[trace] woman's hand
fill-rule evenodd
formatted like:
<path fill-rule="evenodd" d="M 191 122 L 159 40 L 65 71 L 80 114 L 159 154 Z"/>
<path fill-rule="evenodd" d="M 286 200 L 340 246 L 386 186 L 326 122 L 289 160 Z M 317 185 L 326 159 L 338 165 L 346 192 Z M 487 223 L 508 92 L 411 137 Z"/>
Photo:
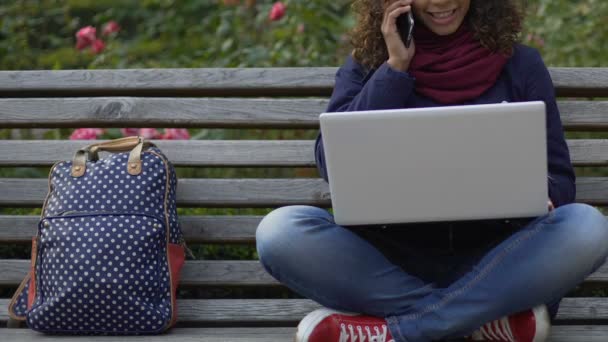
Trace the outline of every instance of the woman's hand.
<path fill-rule="evenodd" d="M 555 208 L 553 203 L 549 198 L 548 205 L 548 209 L 550 213 L 552 211 L 555 210 Z"/>
<path fill-rule="evenodd" d="M 385 0 L 385 7 L 383 21 L 381 29 L 385 41 L 387 46 L 389 56 L 388 63 L 392 68 L 404 72 L 408 70 L 411 61 L 415 53 L 415 44 L 413 41 L 409 48 L 406 48 L 404 43 L 401 38 L 397 28 L 396 21 L 399 16 L 412 10 L 411 5 L 414 0 Z"/>

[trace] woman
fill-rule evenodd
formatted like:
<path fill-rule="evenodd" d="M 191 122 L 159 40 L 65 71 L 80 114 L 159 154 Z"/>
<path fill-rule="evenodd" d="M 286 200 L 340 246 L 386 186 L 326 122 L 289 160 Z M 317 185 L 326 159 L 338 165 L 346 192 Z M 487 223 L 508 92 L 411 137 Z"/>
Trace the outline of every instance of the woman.
<path fill-rule="evenodd" d="M 351 111 L 544 100 L 547 106 L 549 214 L 532 220 L 431 224 L 405 229 L 349 228 L 336 225 L 328 211 L 308 206 L 294 206 L 277 209 L 264 218 L 257 229 L 257 246 L 261 262 L 270 274 L 292 289 L 326 307 L 307 315 L 298 326 L 297 341 L 428 341 L 466 337 L 478 341 L 544 341 L 550 327 L 549 316 L 554 316 L 560 299 L 604 262 L 608 254 L 608 225 L 603 215 L 590 206 L 573 203 L 575 195 L 575 180 L 549 73 L 537 51 L 516 43 L 522 19 L 513 0 L 357 0 L 354 5 L 359 22 L 353 33 L 353 52 L 336 74 L 336 85 L 327 111 Z M 414 42 L 406 49 L 396 29 L 396 18 L 411 10 L 416 20 Z M 327 181 L 322 136 L 318 137 L 316 147 L 317 167 Z"/>

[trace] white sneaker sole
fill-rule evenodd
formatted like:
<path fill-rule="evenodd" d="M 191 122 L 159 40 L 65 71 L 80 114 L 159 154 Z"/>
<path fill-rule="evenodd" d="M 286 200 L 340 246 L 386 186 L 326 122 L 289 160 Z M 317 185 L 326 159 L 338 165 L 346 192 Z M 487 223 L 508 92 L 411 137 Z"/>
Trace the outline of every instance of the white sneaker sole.
<path fill-rule="evenodd" d="M 317 325 L 326 318 L 331 315 L 336 314 L 351 316 L 355 316 L 360 315 L 355 313 L 342 312 L 333 310 L 326 308 L 322 308 L 314 311 L 305 316 L 302 320 L 298 325 L 296 334 L 295 339 L 296 342 L 309 342 L 309 338 L 312 333 Z"/>
<path fill-rule="evenodd" d="M 549 314 L 546 306 L 544 305 L 533 308 L 533 312 L 535 317 L 536 323 L 536 333 L 533 342 L 544 342 L 548 340 L 550 329 L 551 327 Z"/>

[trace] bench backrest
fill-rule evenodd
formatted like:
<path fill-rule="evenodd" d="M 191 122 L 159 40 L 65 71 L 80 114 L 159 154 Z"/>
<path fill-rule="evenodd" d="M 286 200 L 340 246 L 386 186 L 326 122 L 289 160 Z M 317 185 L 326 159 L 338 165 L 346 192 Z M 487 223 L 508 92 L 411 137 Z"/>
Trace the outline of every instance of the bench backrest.
<path fill-rule="evenodd" d="M 318 125 L 318 114 L 325 110 L 334 82 L 335 68 L 273 68 L 269 69 L 203 69 L 36 71 L 0 72 L 0 128 L 167 127 L 221 129 L 243 129 L 248 140 L 214 140 L 162 141 L 158 143 L 175 165 L 182 168 L 178 191 L 178 206 L 183 207 L 217 208 L 200 215 L 181 215 L 182 226 L 189 244 L 253 246 L 256 226 L 263 216 L 248 208 L 270 208 L 294 204 L 307 204 L 325 207 L 331 206 L 328 185 L 317 177 L 314 168 L 313 141 Z M 256 260 L 199 260 L 187 262 L 183 272 L 181 300 L 179 304 L 181 325 L 234 325 L 239 324 L 292 325 L 317 305 L 307 300 L 275 298 L 280 285 L 268 276 Z M 574 68 L 552 68 L 551 73 L 556 86 L 563 123 L 567 131 L 595 132 L 569 134 L 569 144 L 578 175 L 578 201 L 598 205 L 608 205 L 608 178 L 588 175 L 608 166 L 608 140 L 601 139 L 608 130 L 608 101 L 594 101 L 593 97 L 608 97 L 608 69 Z M 47 170 L 53 162 L 70 158 L 76 149 L 87 143 L 80 141 L 56 140 L 25 140 L 31 137 L 23 136 L 15 140 L 0 140 L 0 166 L 2 170 L 18 170 L 17 177 L 0 177 L 0 208 L 39 208 L 48 190 L 47 178 L 28 178 L 28 172 L 18 168 L 34 166 Z M 562 321 L 600 321 L 608 318 L 608 300 L 597 298 L 569 298 L 564 301 L 558 318 Z M 0 245 L 27 244 L 35 233 L 38 217 L 6 212 L 0 216 Z M 24 259 L 6 259 L 0 255 L 0 287 L 15 288 L 27 272 L 29 261 Z M 230 298 L 210 299 L 190 299 L 195 295 L 204 297 L 218 288 L 243 289 L 245 295 L 231 290 Z M 604 267 L 588 279 L 591 284 L 608 282 L 608 269 Z M 7 321 L 8 294 L 0 298 L 0 321 Z M 265 298 L 252 298 L 250 288 L 255 288 L 256 297 L 266 292 Z M 233 132 L 226 130 L 223 136 L 235 136 Z M 237 178 L 225 178 L 231 174 L 244 175 Z M 281 140 L 290 129 L 288 137 L 295 140 Z"/>

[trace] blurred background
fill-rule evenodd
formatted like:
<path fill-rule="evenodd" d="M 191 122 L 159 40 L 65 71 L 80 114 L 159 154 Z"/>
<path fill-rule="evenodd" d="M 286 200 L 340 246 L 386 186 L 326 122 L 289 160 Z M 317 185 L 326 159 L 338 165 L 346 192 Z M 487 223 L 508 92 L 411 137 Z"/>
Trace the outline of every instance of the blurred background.
<path fill-rule="evenodd" d="M 280 2 L 263 0 L 0 0 L 0 70 L 108 68 L 164 68 L 306 66 L 338 66 L 349 50 L 346 32 L 354 24 L 349 12 L 350 1 L 342 0 L 288 0 Z M 603 66 L 608 54 L 608 2 L 604 0 L 521 0 L 526 2 L 527 20 L 522 42 L 540 49 L 548 66 Z M 96 49 L 86 48 L 78 51 L 76 35 L 79 30 L 88 26 L 94 27 L 101 42 Z M 108 28 L 108 22 L 117 25 Z"/>
<path fill-rule="evenodd" d="M 264 67 L 296 67 L 339 66 L 350 51 L 347 33 L 354 23 L 350 11 L 350 0 L 288 0 L 280 2 L 265 0 L 5 0 L 0 0 L 0 70 L 159 68 Z M 539 49 L 548 66 L 589 67 L 608 66 L 608 0 L 527 0 L 525 29 L 521 36 L 521 42 Z M 0 139 L 101 139 L 116 138 L 130 134 L 140 134 L 155 139 L 314 139 L 317 132 L 312 130 L 273 131 L 210 129 L 175 130 L 137 129 L 79 129 L 16 130 L 2 129 L 0 123 Z M 179 168 L 179 177 L 241 177 L 246 178 L 317 177 L 316 170 L 199 169 Z M 198 259 L 245 259 L 256 258 L 255 248 L 247 246 L 199 246 L 192 247 Z M 0 177 L 47 177 L 48 168 L 0 169 Z M 24 246 L 0 247 L 0 255 L 4 257 L 29 258 L 29 248 Z M 231 211 L 222 210 L 221 214 L 265 214 L 269 209 L 236 209 Z M 213 215 L 215 211 L 208 209 L 181 209 L 180 214 Z M 40 210 L 10 209 L 0 209 L 3 214 L 37 214 Z M 598 175 L 592 167 L 580 171 L 579 175 Z M 587 289 L 585 295 L 606 293 L 601 289 Z M 200 293 L 201 297 L 221 297 L 222 293 Z M 281 296 L 295 296 L 287 291 Z M 15 289 L 0 289 L 10 293 Z"/>

